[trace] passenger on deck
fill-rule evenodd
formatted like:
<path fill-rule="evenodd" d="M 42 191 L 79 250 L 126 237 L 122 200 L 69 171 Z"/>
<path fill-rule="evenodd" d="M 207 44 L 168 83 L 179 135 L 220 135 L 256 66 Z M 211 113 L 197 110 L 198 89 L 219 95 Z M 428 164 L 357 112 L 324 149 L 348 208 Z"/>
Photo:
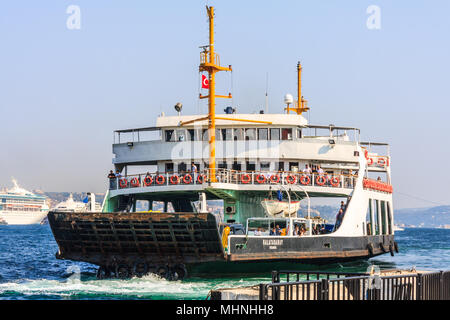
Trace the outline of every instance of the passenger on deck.
<path fill-rule="evenodd" d="M 324 170 L 319 166 L 321 165 L 317 165 L 317 174 L 322 175 L 324 175 Z"/>
<path fill-rule="evenodd" d="M 293 235 L 295 236 L 299 236 L 300 234 L 300 230 L 299 225 L 296 225 L 294 230 L 293 231 Z"/>
<path fill-rule="evenodd" d="M 115 177 L 117 178 L 121 178 L 121 175 L 119 170 L 116 170 Z"/>
<path fill-rule="evenodd" d="M 110 178 L 110 189 L 115 189 L 116 187 L 116 176 L 112 170 L 111 169 L 108 175 L 109 180 Z"/>
<path fill-rule="evenodd" d="M 260 228 L 259 226 L 257 230 L 255 230 L 254 235 L 257 236 L 261 236 L 262 234 L 261 226 Z"/>
<path fill-rule="evenodd" d="M 306 234 L 306 230 L 303 226 L 300 231 L 300 236 L 302 236 Z"/>
<path fill-rule="evenodd" d="M 344 215 L 344 210 L 342 209 L 341 208 L 336 216 L 336 219 L 335 226 L 334 230 L 337 230 L 340 226 L 342 219 Z"/>
<path fill-rule="evenodd" d="M 378 176 L 377 181 L 380 181 L 381 183 L 382 180 L 380 176 L 379 178 Z"/>
<path fill-rule="evenodd" d="M 303 168 L 303 173 L 309 175 L 313 172 L 312 171 L 310 167 L 309 168 L 308 164 L 306 164 L 304 170 Z"/>
<path fill-rule="evenodd" d="M 344 213 L 346 209 L 346 203 L 345 205 L 344 201 L 341 201 L 340 209 L 343 210 Z"/>
<path fill-rule="evenodd" d="M 270 235 L 273 236 L 277 235 L 277 232 L 275 226 L 273 227 L 272 228 L 270 232 Z"/>
<path fill-rule="evenodd" d="M 191 172 L 195 174 L 196 172 L 197 174 L 197 167 L 194 163 L 193 161 L 191 164 Z"/>

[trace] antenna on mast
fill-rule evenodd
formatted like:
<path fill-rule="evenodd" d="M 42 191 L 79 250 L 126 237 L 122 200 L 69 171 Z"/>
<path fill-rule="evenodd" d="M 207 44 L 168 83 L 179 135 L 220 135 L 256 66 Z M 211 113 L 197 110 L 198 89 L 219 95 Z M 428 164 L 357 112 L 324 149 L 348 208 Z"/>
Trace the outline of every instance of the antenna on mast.
<path fill-rule="evenodd" d="M 268 71 L 266 74 L 266 85 L 265 100 L 265 113 L 268 114 Z"/>

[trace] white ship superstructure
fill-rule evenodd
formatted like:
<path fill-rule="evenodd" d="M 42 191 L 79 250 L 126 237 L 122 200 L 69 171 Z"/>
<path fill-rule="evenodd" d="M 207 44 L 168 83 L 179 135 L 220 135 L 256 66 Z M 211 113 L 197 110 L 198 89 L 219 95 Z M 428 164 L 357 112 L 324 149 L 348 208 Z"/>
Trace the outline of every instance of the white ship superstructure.
<path fill-rule="evenodd" d="M 4 192 L 0 192 L 0 219 L 4 220 L 9 225 L 18 225 L 39 224 L 46 216 L 49 210 L 49 208 L 46 202 L 46 197 L 38 195 L 19 187 L 16 180 L 13 180 L 14 187 Z"/>

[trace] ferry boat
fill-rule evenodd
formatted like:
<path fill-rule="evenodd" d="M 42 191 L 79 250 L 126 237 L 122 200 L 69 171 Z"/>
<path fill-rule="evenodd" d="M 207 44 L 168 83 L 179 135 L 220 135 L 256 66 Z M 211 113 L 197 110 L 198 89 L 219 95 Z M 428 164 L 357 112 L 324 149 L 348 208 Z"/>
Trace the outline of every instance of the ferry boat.
<path fill-rule="evenodd" d="M 19 225 L 38 224 L 47 216 L 49 209 L 46 201 L 46 197 L 34 194 L 31 192 L 19 187 L 17 181 L 13 178 L 13 188 L 0 193 L 0 221 L 4 221 L 7 225 Z"/>
<path fill-rule="evenodd" d="M 301 93 L 301 63 L 297 64 L 297 100 L 287 94 L 285 98 L 286 107 L 277 114 L 239 114 L 233 106 L 225 108 L 224 114 L 216 114 L 215 98 L 232 98 L 231 94 L 217 94 L 215 90 L 215 75 L 219 72 L 230 72 L 233 68 L 220 66 L 220 59 L 214 49 L 214 7 L 207 7 L 209 22 L 209 45 L 201 48 L 199 73 L 204 73 L 202 85 L 208 92 L 199 99 L 208 99 L 208 115 L 181 115 L 182 103 L 175 104 L 178 116 L 158 116 L 155 126 L 114 131 L 113 162 L 118 175 L 108 180 L 109 188 L 100 212 L 49 212 L 49 222 L 59 248 L 57 258 L 88 262 L 99 266 L 98 277 L 115 276 L 121 278 L 140 276 L 149 272 L 170 278 L 182 278 L 188 275 L 207 276 L 214 273 L 255 272 L 291 267 L 299 263 L 320 263 L 367 258 L 399 250 L 394 238 L 391 172 L 391 159 L 387 143 L 361 141 L 359 128 L 310 124 L 303 114 L 310 109 Z M 337 223 L 330 225 L 310 208 L 310 198 L 340 197 L 345 200 Z M 207 200 L 222 200 L 223 216 L 210 212 Z M 292 211 L 300 202 L 309 204 L 307 212 L 302 217 Z M 281 193 L 282 199 L 274 200 L 267 197 L 273 192 Z"/>

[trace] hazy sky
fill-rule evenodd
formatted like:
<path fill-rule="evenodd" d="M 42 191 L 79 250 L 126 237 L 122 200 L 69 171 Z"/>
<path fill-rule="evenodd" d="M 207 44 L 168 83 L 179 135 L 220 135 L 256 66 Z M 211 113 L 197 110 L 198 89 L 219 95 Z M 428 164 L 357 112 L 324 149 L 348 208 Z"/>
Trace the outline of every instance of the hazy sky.
<path fill-rule="evenodd" d="M 233 64 L 233 101 L 241 112 L 253 112 L 263 108 L 267 72 L 269 76 L 269 112 L 282 112 L 284 93 L 296 94 L 296 63 L 301 59 L 303 66 L 303 93 L 311 108 L 308 116 L 312 124 L 355 126 L 361 128 L 362 140 L 389 142 L 391 147 L 395 208 L 450 204 L 450 174 L 445 167 L 450 156 L 448 123 L 450 116 L 449 92 L 450 56 L 450 1 L 380 1 L 298 1 L 114 1 L 110 0 L 32 1 L 17 0 L 0 2 L 0 146 L 0 186 L 11 186 L 11 177 L 16 177 L 24 188 L 41 188 L 47 191 L 87 191 L 104 192 L 107 186 L 106 175 L 111 167 L 113 130 L 154 125 L 158 113 L 174 114 L 173 105 L 180 100 L 184 106 L 184 115 L 206 110 L 205 102 L 198 103 L 199 75 L 199 46 L 207 44 L 208 28 L 204 4 L 216 6 L 216 47 L 223 65 Z M 80 29 L 69 29 L 66 22 L 71 15 L 65 12 L 71 4 L 80 7 Z M 380 29 L 369 29 L 366 23 L 370 15 L 366 11 L 371 4 L 380 8 Z M 231 76 L 219 75 L 219 92 L 227 93 L 230 89 Z M 416 200 L 406 195 L 427 199 L 432 202 Z M 217 109 L 221 111 L 226 102 L 221 102 Z"/>

